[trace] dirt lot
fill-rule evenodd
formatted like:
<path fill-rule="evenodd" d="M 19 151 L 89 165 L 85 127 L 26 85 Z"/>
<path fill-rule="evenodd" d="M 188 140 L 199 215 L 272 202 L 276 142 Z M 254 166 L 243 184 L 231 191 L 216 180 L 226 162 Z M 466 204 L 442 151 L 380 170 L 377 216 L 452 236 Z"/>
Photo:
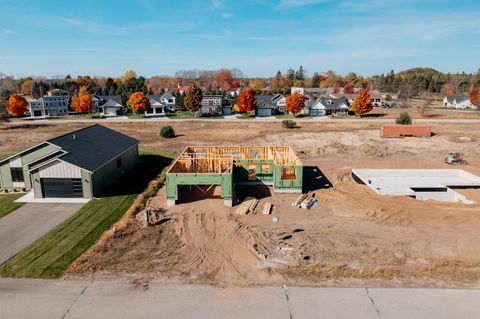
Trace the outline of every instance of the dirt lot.
<path fill-rule="evenodd" d="M 480 126 L 475 124 L 439 124 L 432 127 L 436 135 L 427 139 L 380 139 L 377 124 L 316 123 L 302 124 L 300 129 L 285 130 L 277 123 L 213 123 L 184 122 L 173 124 L 180 136 L 170 141 L 158 138 L 160 124 L 117 123 L 107 125 L 141 139 L 143 149 L 180 149 L 187 145 L 224 145 L 241 143 L 247 145 L 287 145 L 293 147 L 307 168 L 307 181 L 315 191 L 319 204 L 309 211 L 290 206 L 296 195 L 274 194 L 266 187 L 238 188 L 239 197 L 254 195 L 261 199 L 255 213 L 244 216 L 234 215 L 235 208 L 226 208 L 220 198 L 207 198 L 198 191 L 181 194 L 182 203 L 166 211 L 165 216 L 170 221 L 154 227 L 144 228 L 131 216 L 125 216 L 113 237 L 109 232 L 73 265 L 66 276 L 70 278 L 98 277 L 103 278 L 123 277 L 168 282 L 210 283 L 217 285 L 266 285 L 283 283 L 305 285 L 419 287 L 480 287 L 480 204 L 468 205 L 415 200 L 407 197 L 382 197 L 352 180 L 351 168 L 448 168 L 442 162 L 443 154 L 451 150 L 462 150 L 470 162 L 464 169 L 480 176 Z M 68 127 L 55 126 L 25 127 L 0 131 L 1 151 L 17 149 L 79 126 L 69 124 Z M 272 216 L 261 215 L 261 210 L 266 202 L 274 203 L 273 214 L 279 216 L 279 223 L 272 223 Z M 163 187 L 149 204 L 153 207 L 166 207 Z M 480 202 L 480 189 L 461 191 L 469 198 Z"/>

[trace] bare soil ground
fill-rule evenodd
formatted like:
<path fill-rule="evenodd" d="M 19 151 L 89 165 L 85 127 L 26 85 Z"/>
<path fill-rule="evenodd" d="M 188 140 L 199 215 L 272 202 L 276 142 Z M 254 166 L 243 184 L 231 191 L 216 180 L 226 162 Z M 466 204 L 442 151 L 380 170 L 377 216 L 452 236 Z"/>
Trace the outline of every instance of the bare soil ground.
<path fill-rule="evenodd" d="M 124 216 L 113 236 L 109 232 L 71 266 L 65 277 L 134 278 L 166 282 L 210 283 L 216 285 L 267 285 L 284 283 L 302 285 L 415 287 L 480 287 L 480 204 L 467 205 L 432 201 L 419 201 L 406 197 L 381 197 L 351 178 L 351 168 L 451 168 L 443 163 L 443 154 L 452 150 L 462 150 L 470 163 L 462 168 L 480 176 L 480 127 L 476 124 L 439 124 L 432 127 L 436 135 L 427 139 L 380 139 L 378 129 L 379 125 L 338 123 L 326 124 L 308 123 L 295 130 L 285 130 L 277 123 L 211 123 L 184 122 L 173 124 L 180 136 L 172 140 L 161 139 L 158 135 L 161 124 L 116 123 L 109 126 L 138 138 L 146 149 L 180 149 L 187 145 L 221 145 L 236 144 L 293 146 L 306 167 L 306 181 L 320 201 L 309 211 L 290 206 L 296 195 L 288 194 L 275 194 L 267 187 L 238 188 L 239 198 L 254 195 L 261 200 L 255 212 L 245 216 L 234 215 L 235 208 L 226 208 L 214 189 L 206 195 L 194 189 L 182 191 L 179 205 L 165 211 L 168 222 L 144 229 L 132 216 Z M 77 127 L 77 125 L 0 130 L 1 149 L 15 149 Z M 152 208 L 165 207 L 165 189 L 161 188 L 150 202 Z M 279 223 L 272 222 L 272 217 L 260 214 L 266 202 L 274 204 L 273 214 L 279 217 Z M 468 197 L 480 203 L 480 188 L 460 191 Z"/>

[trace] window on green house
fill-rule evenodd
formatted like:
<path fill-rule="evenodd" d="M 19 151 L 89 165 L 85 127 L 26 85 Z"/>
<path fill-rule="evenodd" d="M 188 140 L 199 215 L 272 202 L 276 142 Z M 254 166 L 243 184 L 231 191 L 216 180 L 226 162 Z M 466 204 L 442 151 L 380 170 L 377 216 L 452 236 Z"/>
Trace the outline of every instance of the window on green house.
<path fill-rule="evenodd" d="M 296 169 L 294 168 L 282 168 L 282 172 L 281 179 L 284 180 L 296 180 Z"/>
<path fill-rule="evenodd" d="M 11 173 L 13 183 L 14 182 L 24 182 L 23 168 L 11 168 Z"/>

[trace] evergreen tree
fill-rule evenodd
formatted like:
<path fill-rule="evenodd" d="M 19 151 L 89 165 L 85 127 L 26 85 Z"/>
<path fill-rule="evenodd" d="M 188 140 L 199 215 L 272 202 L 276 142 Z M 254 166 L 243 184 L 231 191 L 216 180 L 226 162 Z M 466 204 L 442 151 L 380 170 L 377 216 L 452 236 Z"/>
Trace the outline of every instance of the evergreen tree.
<path fill-rule="evenodd" d="M 320 85 L 320 76 L 318 72 L 316 72 L 313 74 L 312 81 L 312 87 L 314 88 L 318 88 Z"/>

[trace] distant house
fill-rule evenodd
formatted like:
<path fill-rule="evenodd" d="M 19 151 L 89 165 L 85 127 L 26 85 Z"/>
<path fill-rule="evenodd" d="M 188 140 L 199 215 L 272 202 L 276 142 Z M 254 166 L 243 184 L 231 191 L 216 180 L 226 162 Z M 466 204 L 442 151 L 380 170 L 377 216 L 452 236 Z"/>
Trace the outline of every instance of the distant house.
<path fill-rule="evenodd" d="M 331 93 L 327 96 L 331 98 L 338 99 L 343 98 L 347 100 L 349 106 L 351 106 L 355 100 L 358 94 L 358 93 L 351 94 L 339 93 Z M 384 95 L 375 91 L 370 91 L 371 101 L 372 105 L 376 107 L 381 107 L 382 105 L 385 101 Z"/>
<path fill-rule="evenodd" d="M 164 104 L 165 106 L 166 111 L 167 111 L 171 112 L 175 110 L 176 106 L 176 99 L 173 95 L 168 92 L 164 93 L 165 94 L 160 95 L 160 102 Z"/>
<path fill-rule="evenodd" d="M 327 88 L 306 88 L 296 87 L 292 87 L 291 90 L 291 94 L 298 93 L 299 93 L 309 98 L 314 97 L 319 98 L 326 94 L 327 94 L 328 90 Z"/>
<path fill-rule="evenodd" d="M 68 115 L 69 111 L 70 97 L 68 91 L 58 89 L 54 89 L 49 91 L 48 93 L 39 99 L 32 99 L 28 100 L 29 105 L 28 110 L 31 117 L 38 117 L 63 116 Z"/>
<path fill-rule="evenodd" d="M 224 99 L 222 95 L 203 95 L 203 98 L 201 102 L 201 106 L 200 113 L 203 115 L 221 115 L 223 112 Z"/>
<path fill-rule="evenodd" d="M 229 95 L 230 97 L 234 97 L 239 95 L 242 90 L 242 88 L 240 87 L 233 89 L 226 92 L 226 95 Z"/>
<path fill-rule="evenodd" d="M 281 114 L 285 113 L 285 97 L 280 94 L 274 95 L 256 95 L 257 107 L 256 116 L 261 117 L 266 117 L 274 115 Z"/>
<path fill-rule="evenodd" d="M 443 102 L 443 106 L 452 108 L 461 109 L 472 108 L 476 108 L 471 102 L 469 98 L 465 96 L 445 96 Z"/>
<path fill-rule="evenodd" d="M 340 99 L 342 98 L 346 100 L 349 106 L 351 106 L 355 100 L 357 96 L 357 94 L 346 94 L 342 93 L 332 94 L 334 93 L 330 94 L 329 93 L 328 97 L 336 99 Z"/>
<path fill-rule="evenodd" d="M 83 198 L 90 199 L 100 194 L 127 171 L 135 166 L 139 159 L 138 147 L 139 141 L 118 132 L 97 124 L 47 140 L 43 142 L 0 161 L 0 188 L 9 190 L 14 189 L 33 190 L 34 198 Z"/>
<path fill-rule="evenodd" d="M 106 116 L 115 116 L 122 115 L 124 111 L 123 101 L 121 95 L 93 95 L 92 99 L 93 101 L 94 107 L 93 109 L 95 113 L 99 113 Z"/>
<path fill-rule="evenodd" d="M 308 115 L 312 117 L 316 117 L 330 115 L 338 115 L 342 114 L 344 115 L 348 114 L 349 107 L 346 100 L 343 98 L 333 99 L 335 98 L 321 98 L 320 100 L 308 102 L 307 107 L 308 111 Z"/>

